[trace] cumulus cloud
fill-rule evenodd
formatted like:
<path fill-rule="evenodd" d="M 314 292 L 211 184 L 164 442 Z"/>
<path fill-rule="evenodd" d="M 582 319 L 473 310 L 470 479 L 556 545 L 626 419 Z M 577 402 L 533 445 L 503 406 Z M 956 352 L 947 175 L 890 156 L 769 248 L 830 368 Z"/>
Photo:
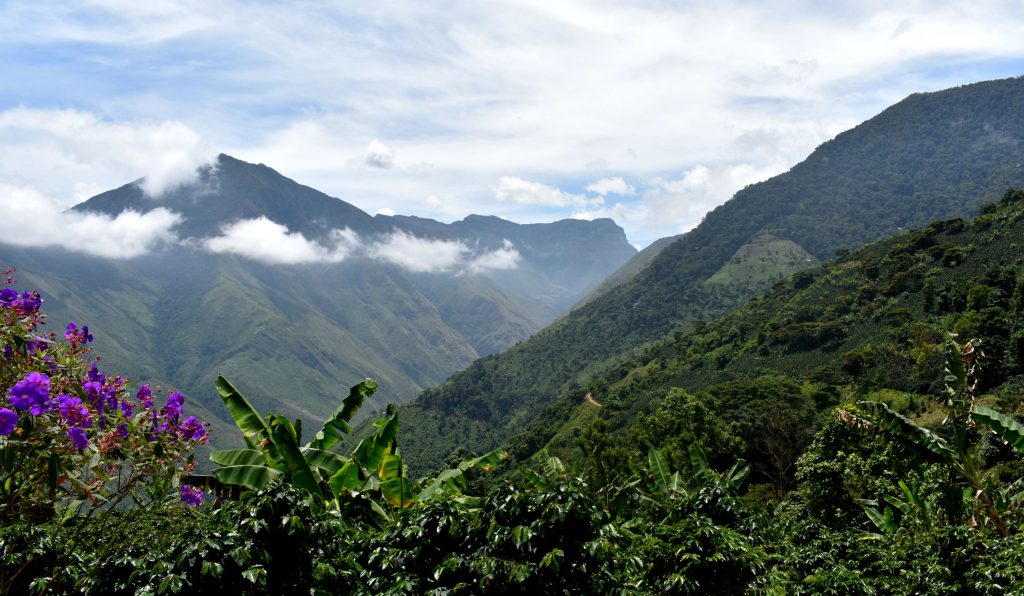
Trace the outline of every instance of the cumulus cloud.
<path fill-rule="evenodd" d="M 590 204 L 600 203 L 601 199 L 588 199 L 584 196 L 566 193 L 554 187 L 513 176 L 502 176 L 493 188 L 495 199 L 502 202 L 507 202 L 522 205 L 536 205 L 550 207 L 584 206 Z"/>
<path fill-rule="evenodd" d="M 364 158 L 364 163 L 368 166 L 381 169 L 391 169 L 394 164 L 394 152 L 378 140 L 373 140 L 369 145 L 366 150 Z"/>
<path fill-rule="evenodd" d="M 87 214 L 64 211 L 60 204 L 32 188 L 0 183 L 0 242 L 18 246 L 35 247 L 57 247 L 102 257 L 119 259 L 136 257 L 146 253 L 163 243 L 172 243 L 178 241 L 171 229 L 181 221 L 180 216 L 164 208 L 157 208 L 145 213 L 126 211 L 114 217 L 98 214 Z"/>
<path fill-rule="evenodd" d="M 623 195 L 631 195 L 635 194 L 635 190 L 631 185 L 627 184 L 621 176 L 610 178 L 605 178 L 590 184 L 585 187 L 589 192 L 603 196 L 610 194 Z"/>
<path fill-rule="evenodd" d="M 142 188 L 149 196 L 158 196 L 168 189 L 195 180 L 199 166 L 213 162 L 215 153 L 195 130 L 179 121 L 138 121 L 116 122 L 105 120 L 91 113 L 72 109 L 51 110 L 20 107 L 0 112 L 0 133 L 5 139 L 3 146 L 12 150 L 13 162 L 4 167 L 27 167 L 31 173 L 32 166 L 18 163 L 18 155 L 43 160 L 48 166 L 57 169 L 95 171 L 100 168 L 114 170 L 132 178 L 143 176 Z"/>
<path fill-rule="evenodd" d="M 382 215 L 392 217 L 396 215 L 396 212 L 390 208 L 385 207 L 378 209 L 375 213 L 375 215 Z"/>
<path fill-rule="evenodd" d="M 219 236 L 205 239 L 202 243 L 203 248 L 214 253 L 226 253 L 235 254 L 269 264 L 297 264 L 321 262 L 341 262 L 359 247 L 358 235 L 349 229 L 332 231 L 330 238 L 333 246 L 329 247 L 310 240 L 298 232 L 290 232 L 286 226 L 277 223 L 265 217 L 259 218 L 239 221 L 223 227 Z"/>

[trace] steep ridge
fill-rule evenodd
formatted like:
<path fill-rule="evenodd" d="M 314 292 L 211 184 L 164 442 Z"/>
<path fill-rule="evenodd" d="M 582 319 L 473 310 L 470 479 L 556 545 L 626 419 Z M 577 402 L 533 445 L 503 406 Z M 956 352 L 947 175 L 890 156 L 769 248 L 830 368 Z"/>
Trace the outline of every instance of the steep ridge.
<path fill-rule="evenodd" d="M 610 361 L 676 329 L 684 329 L 695 320 L 718 317 L 770 285 L 770 281 L 733 284 L 704 284 L 743 246 L 764 233 L 794 243 L 818 259 L 826 259 L 837 249 L 861 244 L 939 219 L 970 213 L 982 203 L 998 198 L 1007 187 L 1024 182 L 1024 78 L 978 83 L 940 92 L 912 95 L 868 121 L 826 143 L 786 173 L 739 191 L 734 198 L 709 213 L 700 225 L 666 248 L 633 278 L 575 310 L 529 340 L 499 355 L 481 359 L 437 388 L 425 392 L 403 416 L 413 438 L 407 441 L 419 464 L 434 464 L 460 445 L 479 450 L 493 447 L 535 418 L 563 391 L 584 382 Z"/>

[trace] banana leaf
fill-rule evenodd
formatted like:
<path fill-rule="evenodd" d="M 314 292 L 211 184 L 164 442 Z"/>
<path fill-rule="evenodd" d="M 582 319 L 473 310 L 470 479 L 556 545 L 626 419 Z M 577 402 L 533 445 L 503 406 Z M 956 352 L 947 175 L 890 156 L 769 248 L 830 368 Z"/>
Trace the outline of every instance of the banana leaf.
<path fill-rule="evenodd" d="M 317 432 L 314 438 L 306 447 L 316 449 L 327 450 L 341 439 L 343 435 L 351 433 L 351 428 L 348 424 L 361 407 L 365 400 L 376 392 L 378 388 L 378 382 L 368 378 L 351 388 L 349 394 L 338 408 L 324 424 L 321 430 Z"/>
<path fill-rule="evenodd" d="M 1024 426 L 1014 419 L 988 407 L 978 405 L 973 409 L 972 418 L 977 422 L 986 425 L 999 437 L 1020 451 L 1024 451 Z"/>
<path fill-rule="evenodd" d="M 350 459 L 336 453 L 312 448 L 304 448 L 302 452 L 309 465 L 323 470 L 332 475 L 338 472 Z"/>
<path fill-rule="evenodd" d="M 270 430 L 259 414 L 243 395 L 228 381 L 222 376 L 218 376 L 215 383 L 219 394 L 232 417 L 242 434 L 248 447 L 254 448 L 264 440 L 270 438 Z"/>
<path fill-rule="evenodd" d="M 213 472 L 213 476 L 224 485 L 239 485 L 254 490 L 262 490 L 282 474 L 278 471 L 265 465 L 237 465 L 218 468 Z"/>
<path fill-rule="evenodd" d="M 288 470 L 291 482 L 294 486 L 305 490 L 315 497 L 320 498 L 317 502 L 322 504 L 326 497 L 323 493 L 319 482 L 302 452 L 298 444 L 298 435 L 294 426 L 283 416 L 276 416 L 271 419 L 270 429 L 272 440 L 278 449 L 278 453 Z"/>
<path fill-rule="evenodd" d="M 915 450 L 922 455 L 934 461 L 942 463 L 955 463 L 958 459 L 956 454 L 948 445 L 944 439 L 932 432 L 918 425 L 908 418 L 892 410 L 886 404 L 879 402 L 869 402 L 865 401 L 858 404 L 871 414 L 867 421 L 877 425 L 888 432 L 903 444 Z"/>
<path fill-rule="evenodd" d="M 222 466 L 249 465 L 266 465 L 264 452 L 260 450 L 250 449 L 234 449 L 232 450 L 222 450 L 213 452 L 210 456 L 210 460 Z"/>

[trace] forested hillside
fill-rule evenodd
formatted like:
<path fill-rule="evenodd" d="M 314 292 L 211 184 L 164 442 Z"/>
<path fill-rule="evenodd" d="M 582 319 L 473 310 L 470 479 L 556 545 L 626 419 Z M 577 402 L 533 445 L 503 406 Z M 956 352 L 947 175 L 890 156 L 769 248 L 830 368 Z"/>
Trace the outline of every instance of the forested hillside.
<path fill-rule="evenodd" d="M 685 429 L 694 424 L 686 410 L 699 404 L 737 433 L 729 442 L 718 436 L 715 451 L 726 458 L 743 457 L 752 463 L 759 480 L 788 488 L 796 459 L 812 437 L 818 415 L 840 404 L 878 398 L 909 414 L 937 423 L 929 397 L 943 391 L 946 337 L 952 332 L 962 340 L 977 338 L 984 357 L 978 378 L 980 389 L 998 396 L 1004 410 L 1015 413 L 1024 400 L 1024 199 L 1024 190 L 1010 190 L 995 204 L 983 206 L 984 215 L 972 220 L 950 219 L 872 245 L 797 274 L 727 316 L 651 344 L 639 355 L 625 359 L 586 386 L 567 393 L 512 438 L 512 452 L 526 458 L 543 448 L 570 458 L 582 457 L 586 444 L 633 445 L 645 453 L 647 447 L 674 444 L 677 458 L 686 459 L 685 448 L 695 437 Z M 784 445 L 789 453 L 782 463 L 772 449 Z M 608 455 L 614 459 L 625 452 L 612 449 Z M 772 436 L 781 437 L 777 445 L 767 443 Z"/>
<path fill-rule="evenodd" d="M 665 249 L 628 282 L 615 287 L 507 352 L 479 360 L 435 389 L 424 392 L 404 417 L 417 428 L 412 445 L 424 464 L 437 463 L 459 446 L 481 449 L 496 445 L 533 420 L 562 392 L 580 384 L 622 354 L 673 331 L 687 329 L 694 320 L 719 317 L 775 282 L 770 278 L 733 279 L 729 284 L 705 283 L 762 234 L 790 242 L 819 259 L 829 258 L 833 251 L 882 238 L 933 220 L 974 213 L 981 204 L 998 199 L 1007 187 L 1024 182 L 1024 79 L 1017 78 L 976 84 L 934 93 L 912 95 L 875 117 L 825 143 L 789 172 L 746 188 L 706 216 L 701 224 Z M 790 271 L 777 271 L 776 280 Z"/>

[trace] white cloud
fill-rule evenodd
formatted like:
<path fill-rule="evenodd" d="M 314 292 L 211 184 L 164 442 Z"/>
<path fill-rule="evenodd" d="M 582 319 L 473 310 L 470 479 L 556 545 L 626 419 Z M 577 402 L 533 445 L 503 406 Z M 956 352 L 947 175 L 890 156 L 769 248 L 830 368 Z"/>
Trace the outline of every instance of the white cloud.
<path fill-rule="evenodd" d="M 402 231 L 397 231 L 372 244 L 366 252 L 370 257 L 397 265 L 414 272 L 440 272 L 451 271 L 462 265 L 470 249 L 462 242 L 437 239 L 420 238 Z"/>
<path fill-rule="evenodd" d="M 364 163 L 370 167 L 382 169 L 391 169 L 394 164 L 394 152 L 378 140 L 373 140 L 369 145 L 366 150 L 364 158 Z"/>
<path fill-rule="evenodd" d="M 137 257 L 164 243 L 177 242 L 172 228 L 181 221 L 180 216 L 164 208 L 157 208 L 145 213 L 126 211 L 114 217 L 93 213 L 87 214 L 65 211 L 60 204 L 31 188 L 0 183 L 0 242 L 18 246 L 39 247 L 58 247 L 102 257 L 119 259 Z"/>
<path fill-rule="evenodd" d="M 610 194 L 625 195 L 631 195 L 635 194 L 635 189 L 631 185 L 627 184 L 621 176 L 611 178 L 605 178 L 597 181 L 586 186 L 587 191 L 603 196 Z"/>
<path fill-rule="evenodd" d="M 0 3 L 0 39 L 34 49 L 0 63 L 3 80 L 19 81 L 16 98 L 33 106 L 72 106 L 91 114 L 115 114 L 131 127 L 172 118 L 235 156 L 264 163 L 371 212 L 384 205 L 400 212 L 458 219 L 471 212 L 491 213 L 520 221 L 550 219 L 552 209 L 595 212 L 600 207 L 549 194 L 549 203 L 491 202 L 494 181 L 504 174 L 576 191 L 579 181 L 622 174 L 637 190 L 622 202 L 641 209 L 656 180 L 702 163 L 714 173 L 742 160 L 755 170 L 792 166 L 821 142 L 912 93 L 1018 74 L 1024 50 L 1019 38 L 1024 20 L 1018 1 L 996 0 L 961 2 L 846 0 L 808 9 L 807 2 L 674 2 L 633 0 L 611 3 L 601 0 L 429 3 L 395 0 L 385 11 L 364 3 L 329 3 L 314 10 L 287 3 L 97 0 L 85 4 L 10 0 Z M 95 135 L 13 134 L 4 128 L 0 132 L 0 181 L 29 184 L 68 202 L 77 183 L 107 188 L 148 173 L 158 188 L 160 178 L 142 167 L 162 160 L 108 156 L 119 144 L 100 141 L 82 151 L 74 148 Z M 660 228 L 655 217 L 627 222 L 630 238 L 650 241 Z M 366 141 L 380 138 L 401 149 L 397 164 L 390 149 L 369 152 Z M 433 163 L 432 173 L 403 165 Z M 444 198 L 442 205 L 422 201 L 431 195 Z M 729 197 L 717 187 L 706 196 Z M 387 177 L 373 166 L 391 165 Z"/>
<path fill-rule="evenodd" d="M 299 232 L 289 232 L 285 226 L 272 221 L 265 217 L 240 221 L 223 227 L 220 236 L 205 239 L 202 243 L 203 248 L 214 253 L 230 253 L 270 264 L 296 264 L 322 262 L 341 262 L 359 247 L 359 237 L 349 229 L 332 231 L 331 240 L 334 246 L 328 247 L 308 239 Z"/>
<path fill-rule="evenodd" d="M 168 189 L 196 179 L 198 167 L 214 162 L 215 153 L 195 130 L 179 121 L 107 121 L 91 113 L 72 109 L 60 110 L 45 110 L 20 107 L 0 112 L 0 131 L 5 140 L 1 144 L 11 157 L 0 168 L 0 173 L 13 179 L 23 171 L 36 172 L 41 164 L 28 164 L 29 159 L 43 159 L 44 167 L 85 171 L 115 170 L 129 180 L 144 176 L 143 189 L 149 196 L 158 196 Z M 97 182 L 77 180 L 70 185 L 77 199 L 83 185 L 95 187 Z"/>
<path fill-rule="evenodd" d="M 509 270 L 517 268 L 521 260 L 521 255 L 510 240 L 504 239 L 502 248 L 482 254 L 472 259 L 468 265 L 469 272 L 479 272 L 489 270 Z"/>
<path fill-rule="evenodd" d="M 550 207 L 582 206 L 600 201 L 600 199 L 588 200 L 585 196 L 565 193 L 558 188 L 512 176 L 502 176 L 492 188 L 496 200 L 521 205 L 536 205 Z"/>
<path fill-rule="evenodd" d="M 394 216 L 397 214 L 393 209 L 386 207 L 378 209 L 375 213 L 375 215 Z"/>

